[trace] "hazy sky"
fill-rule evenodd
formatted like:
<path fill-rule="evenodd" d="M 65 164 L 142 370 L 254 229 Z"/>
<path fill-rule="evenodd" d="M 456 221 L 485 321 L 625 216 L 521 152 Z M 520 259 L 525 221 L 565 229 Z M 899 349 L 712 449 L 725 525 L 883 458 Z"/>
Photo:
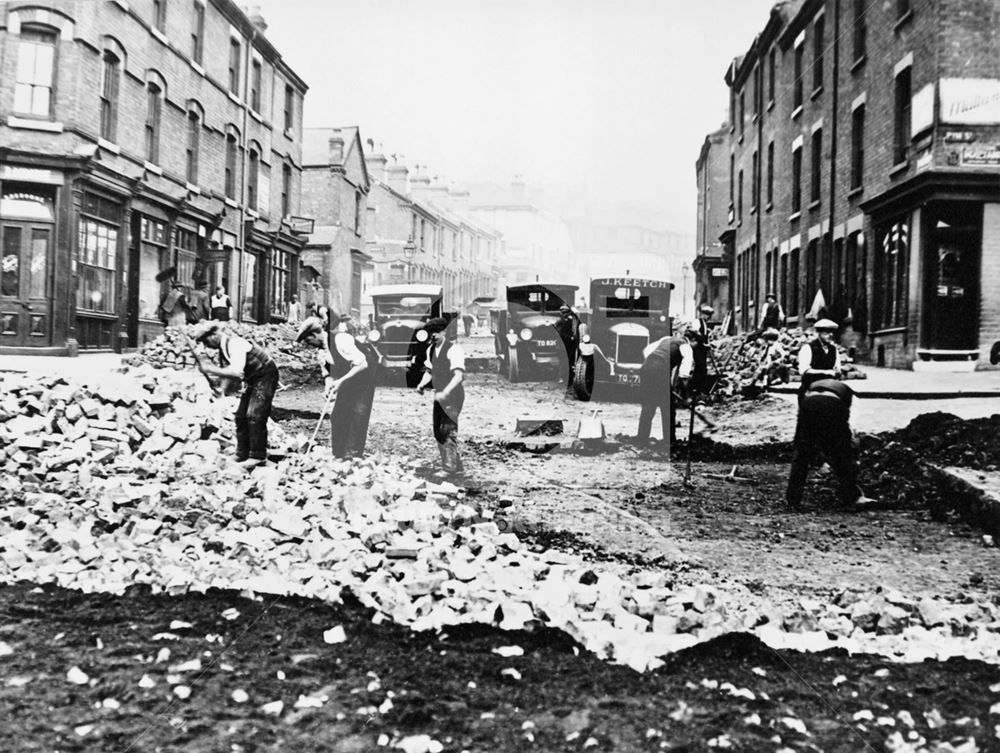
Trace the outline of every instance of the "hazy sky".
<path fill-rule="evenodd" d="M 385 152 L 405 155 L 408 164 L 427 164 L 429 173 L 455 182 L 488 181 L 507 183 L 518 172 L 531 184 L 556 183 L 587 190 L 593 212 L 606 202 L 622 201 L 658 211 L 659 228 L 694 233 L 696 199 L 694 164 L 704 136 L 724 120 L 728 99 L 723 79 L 729 60 L 745 51 L 766 22 L 772 0 L 326 0 L 259 0 L 272 43 L 310 88 L 306 101 L 305 126 L 360 126 L 362 138 L 382 143 Z"/>

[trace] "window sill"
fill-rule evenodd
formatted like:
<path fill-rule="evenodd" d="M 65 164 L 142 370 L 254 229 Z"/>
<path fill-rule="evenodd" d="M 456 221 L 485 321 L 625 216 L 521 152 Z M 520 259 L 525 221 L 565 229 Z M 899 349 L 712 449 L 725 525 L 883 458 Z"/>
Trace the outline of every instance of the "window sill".
<path fill-rule="evenodd" d="M 77 315 L 85 317 L 110 321 L 114 321 L 119 318 L 117 314 L 111 313 L 93 311 L 77 308 Z"/>
<path fill-rule="evenodd" d="M 907 171 L 909 167 L 909 161 L 905 160 L 894 165 L 889 171 L 889 177 L 893 178 Z"/>
<path fill-rule="evenodd" d="M 773 208 L 773 203 L 769 201 L 765 207 L 765 212 L 769 213 L 771 212 Z"/>
<path fill-rule="evenodd" d="M 207 77 L 206 71 L 202 65 L 192 59 L 189 63 L 191 68 L 202 77 Z"/>
<path fill-rule="evenodd" d="M 246 209 L 246 215 L 252 219 L 258 219 L 260 216 L 258 212 L 252 209 Z"/>
<path fill-rule="evenodd" d="M 798 105 L 791 113 L 790 119 L 794 121 L 801 115 L 803 111 L 803 105 Z"/>
<path fill-rule="evenodd" d="M 775 100 L 773 98 L 769 100 L 766 110 L 769 112 L 774 109 L 775 104 Z"/>
<path fill-rule="evenodd" d="M 814 89 L 810 96 L 810 100 L 814 100 L 822 94 L 823 90 L 823 86 L 821 85 Z"/>
<path fill-rule="evenodd" d="M 120 147 L 116 144 L 99 137 L 97 141 L 98 148 L 116 155 L 120 155 Z"/>
<path fill-rule="evenodd" d="M 287 138 L 289 139 L 293 139 L 294 137 L 291 128 L 286 127 L 283 131 L 283 135 Z"/>
<path fill-rule="evenodd" d="M 225 205 L 231 208 L 238 208 L 238 205 L 236 201 L 228 197 L 224 197 L 223 201 Z"/>
<path fill-rule="evenodd" d="M 63 123 L 49 120 L 27 118 L 10 115 L 7 120 L 7 125 L 12 128 L 20 129 L 41 131 L 53 133 L 62 133 L 64 129 Z"/>
<path fill-rule="evenodd" d="M 143 170 L 161 176 L 163 175 L 163 169 L 158 165 L 148 161 L 143 162 Z"/>
<path fill-rule="evenodd" d="M 744 133 L 741 132 L 741 133 L 738 139 L 738 144 L 741 144 L 742 146 L 744 139 Z"/>
<path fill-rule="evenodd" d="M 187 192 L 197 195 L 201 195 L 201 190 L 197 185 L 190 183 L 186 183 L 185 188 Z"/>
<path fill-rule="evenodd" d="M 871 333 L 873 337 L 884 336 L 899 334 L 905 334 L 909 329 L 905 326 L 901 326 L 899 327 L 893 327 L 877 330 L 876 330 Z"/>
<path fill-rule="evenodd" d="M 801 216 L 801 212 L 800 211 L 796 211 L 789 216 L 789 222 L 795 222 L 799 220 Z"/>
<path fill-rule="evenodd" d="M 113 2 L 125 12 L 129 12 L 130 8 L 126 0 L 113 0 Z"/>
<path fill-rule="evenodd" d="M 755 125 L 759 123 L 761 117 L 759 113 L 755 113 L 752 118 L 752 124 Z"/>
<path fill-rule="evenodd" d="M 169 40 L 166 36 L 162 31 L 155 27 L 150 28 L 151 35 L 167 47 L 171 46 Z"/>
<path fill-rule="evenodd" d="M 755 206 L 751 206 L 749 212 L 751 216 L 755 215 L 757 212 L 757 207 Z"/>
<path fill-rule="evenodd" d="M 898 34 L 902 28 L 908 24 L 912 20 L 914 13 L 912 8 L 897 20 L 893 27 L 893 31 Z"/>
<path fill-rule="evenodd" d="M 263 123 L 263 117 L 254 109 L 250 107 L 249 112 L 250 117 L 257 121 L 259 123 Z"/>
<path fill-rule="evenodd" d="M 862 186 L 858 186 L 849 190 L 847 194 L 848 200 L 853 199 L 862 194 L 864 189 L 863 184 Z"/>
<path fill-rule="evenodd" d="M 232 101 L 237 104 L 242 104 L 239 96 L 231 91 L 227 91 L 227 97 Z"/>
<path fill-rule="evenodd" d="M 810 203 L 808 207 L 809 211 L 815 211 L 819 209 L 821 204 L 820 199 L 815 199 Z"/>
<path fill-rule="evenodd" d="M 867 58 L 866 54 L 862 54 L 861 56 L 854 61 L 850 68 L 850 72 L 853 74 L 863 67 L 866 62 Z"/>

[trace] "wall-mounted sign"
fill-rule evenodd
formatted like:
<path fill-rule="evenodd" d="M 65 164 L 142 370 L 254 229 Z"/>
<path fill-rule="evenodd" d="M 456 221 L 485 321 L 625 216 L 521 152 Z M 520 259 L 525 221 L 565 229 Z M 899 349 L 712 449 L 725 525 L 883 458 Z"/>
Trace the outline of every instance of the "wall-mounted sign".
<path fill-rule="evenodd" d="M 1000 124 L 1000 79 L 964 79 L 946 78 L 939 81 L 940 107 L 940 122 L 944 124 L 983 125 Z"/>
<path fill-rule="evenodd" d="M 63 177 L 61 172 L 51 170 L 28 168 L 9 165 L 4 165 L 0 171 L 0 180 L 33 183 L 40 183 L 54 185 L 63 185 Z"/>
<path fill-rule="evenodd" d="M 960 157 L 960 164 L 972 166 L 1000 166 L 1000 147 L 996 146 L 990 146 L 988 147 L 965 147 L 961 150 Z"/>
<path fill-rule="evenodd" d="M 976 138 L 975 132 L 969 131 L 946 131 L 943 138 L 945 143 L 971 143 L 975 142 Z"/>
<path fill-rule="evenodd" d="M 913 95 L 911 102 L 911 137 L 915 137 L 933 126 L 934 118 L 934 84 L 929 84 Z"/>
<path fill-rule="evenodd" d="M 729 272 L 728 268 L 714 267 L 711 271 L 711 277 L 729 277 Z"/>

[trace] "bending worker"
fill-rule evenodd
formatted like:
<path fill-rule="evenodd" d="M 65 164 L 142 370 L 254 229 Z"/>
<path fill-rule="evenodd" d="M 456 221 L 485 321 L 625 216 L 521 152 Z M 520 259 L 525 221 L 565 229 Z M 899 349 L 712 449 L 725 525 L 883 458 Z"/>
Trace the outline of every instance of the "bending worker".
<path fill-rule="evenodd" d="M 849 416 L 853 392 L 844 382 L 833 379 L 821 379 L 810 383 L 800 404 L 794 440 L 794 456 L 791 467 L 786 495 L 786 501 L 791 509 L 800 508 L 809 467 L 820 453 L 824 456 L 838 480 L 841 503 L 846 507 L 856 507 L 872 503 L 857 486 L 857 472 L 853 451 L 852 435 L 849 426 Z"/>
<path fill-rule="evenodd" d="M 364 453 L 375 388 L 374 372 L 369 369 L 369 360 L 359 348 L 354 336 L 355 329 L 351 315 L 343 315 L 338 318 L 338 324 L 329 343 L 332 366 L 327 382 L 327 391 L 336 391 L 336 399 L 331 415 L 331 441 L 333 455 L 338 458 L 357 457 Z"/>
<path fill-rule="evenodd" d="M 278 386 L 279 372 L 274 362 L 264 349 L 224 329 L 219 322 L 209 321 L 199 324 L 194 335 L 195 341 L 219 351 L 220 367 L 199 360 L 199 366 L 204 373 L 231 379 L 243 379 L 244 389 L 235 417 L 236 439 L 236 461 L 249 468 L 267 461 L 267 423 L 271 412 L 273 398 Z"/>
<path fill-rule="evenodd" d="M 833 341 L 833 336 L 837 329 L 836 323 L 829 319 L 821 319 L 813 325 L 817 334 L 816 338 L 802 346 L 799 353 L 798 364 L 801 381 L 798 393 L 798 398 L 800 405 L 807 390 L 812 383 L 821 379 L 835 379 L 840 376 L 841 366 L 838 347 Z"/>
<path fill-rule="evenodd" d="M 694 362 L 692 343 L 698 335 L 694 330 L 688 329 L 682 338 L 667 336 L 649 345 L 643 350 L 644 360 L 639 372 L 639 386 L 641 407 L 636 442 L 640 444 L 649 441 L 653 415 L 659 408 L 661 416 L 663 438 L 672 443 L 676 441 L 676 401 L 671 393 L 675 390 L 686 392 Z"/>

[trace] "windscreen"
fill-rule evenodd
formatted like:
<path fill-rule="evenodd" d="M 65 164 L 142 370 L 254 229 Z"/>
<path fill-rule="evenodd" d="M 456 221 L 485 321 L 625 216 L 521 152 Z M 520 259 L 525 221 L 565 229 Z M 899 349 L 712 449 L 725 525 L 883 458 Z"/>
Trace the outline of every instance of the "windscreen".
<path fill-rule="evenodd" d="M 431 296 L 406 296 L 401 298 L 383 299 L 374 300 L 375 316 L 381 318 L 421 318 L 430 316 L 433 300 Z"/>

